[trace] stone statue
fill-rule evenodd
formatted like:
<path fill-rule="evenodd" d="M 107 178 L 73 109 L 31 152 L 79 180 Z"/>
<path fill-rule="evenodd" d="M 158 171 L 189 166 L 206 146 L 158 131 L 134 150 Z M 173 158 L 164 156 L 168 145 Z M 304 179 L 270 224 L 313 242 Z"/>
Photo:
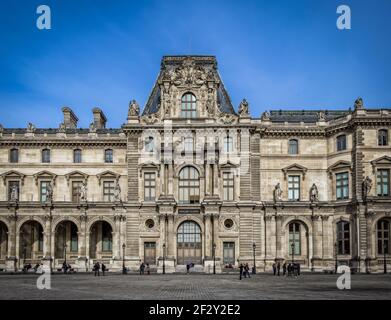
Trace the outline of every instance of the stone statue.
<path fill-rule="evenodd" d="M 19 199 L 19 191 L 17 186 L 15 185 L 14 184 L 11 188 L 10 201 L 13 202 L 17 202 Z"/>
<path fill-rule="evenodd" d="M 80 188 L 79 194 L 79 198 L 80 202 L 86 202 L 87 200 L 87 187 L 85 182 L 83 182 Z"/>
<path fill-rule="evenodd" d="M 264 121 L 270 121 L 270 113 L 267 111 L 263 112 L 263 113 L 261 117 L 261 120 Z"/>
<path fill-rule="evenodd" d="M 249 105 L 246 99 L 243 99 L 239 106 L 239 111 L 238 109 L 239 114 L 241 117 L 245 116 L 249 116 Z"/>
<path fill-rule="evenodd" d="M 206 102 L 206 108 L 208 113 L 213 116 L 214 114 L 214 104 L 213 99 L 210 94 Z"/>
<path fill-rule="evenodd" d="M 364 180 L 362 184 L 362 186 L 363 198 L 366 199 L 370 192 L 372 187 L 372 180 L 367 176 Z"/>
<path fill-rule="evenodd" d="M 315 183 L 314 182 L 310 190 L 310 201 L 313 202 L 318 202 L 319 200 L 319 194 L 318 189 Z"/>
<path fill-rule="evenodd" d="M 27 132 L 30 132 L 31 133 L 35 131 L 36 127 L 30 122 L 29 121 L 27 128 Z"/>
<path fill-rule="evenodd" d="M 138 117 L 140 112 L 140 109 L 138 103 L 137 104 L 136 100 L 132 100 L 129 105 L 128 117 Z"/>
<path fill-rule="evenodd" d="M 119 182 L 120 181 L 117 181 L 114 189 L 114 199 L 113 197 L 114 202 L 120 202 L 121 200 L 121 188 Z"/>
<path fill-rule="evenodd" d="M 46 201 L 47 203 L 51 203 L 53 200 L 53 189 L 51 185 L 51 184 L 52 183 L 48 184 L 46 191 Z"/>
<path fill-rule="evenodd" d="M 363 109 L 363 99 L 361 98 L 357 98 L 354 103 L 354 109 L 357 110 Z"/>
<path fill-rule="evenodd" d="M 277 185 L 275 187 L 273 194 L 274 201 L 275 203 L 281 201 L 282 201 L 282 194 L 283 192 L 280 186 L 280 183 L 277 183 Z"/>
<path fill-rule="evenodd" d="M 66 127 L 64 123 L 62 123 L 64 122 L 60 123 L 58 131 L 62 133 L 65 133 L 66 131 Z"/>
<path fill-rule="evenodd" d="M 92 122 L 93 123 L 90 123 L 89 127 L 89 131 L 90 133 L 94 133 L 98 130 L 97 129 L 94 122 Z"/>
<path fill-rule="evenodd" d="M 321 112 L 318 112 L 318 120 L 319 122 L 323 122 L 326 121 L 325 114 L 323 111 L 319 111 Z"/>

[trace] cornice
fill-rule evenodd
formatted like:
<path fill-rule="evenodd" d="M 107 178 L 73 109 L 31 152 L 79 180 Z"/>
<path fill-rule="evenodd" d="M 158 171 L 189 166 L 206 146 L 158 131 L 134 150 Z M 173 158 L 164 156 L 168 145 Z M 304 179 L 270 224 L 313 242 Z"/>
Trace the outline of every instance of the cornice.
<path fill-rule="evenodd" d="M 54 140 L 48 140 L 44 139 L 36 140 L 33 138 L 27 140 L 25 139 L 0 139 L 0 147 L 10 147 L 14 146 L 27 147 L 47 147 L 53 146 L 61 148 L 78 147 L 88 146 L 89 147 L 100 147 L 105 146 L 118 147 L 122 147 L 126 148 L 127 142 L 126 138 L 105 140 L 107 139 L 87 140 L 74 140 L 70 139 Z"/>

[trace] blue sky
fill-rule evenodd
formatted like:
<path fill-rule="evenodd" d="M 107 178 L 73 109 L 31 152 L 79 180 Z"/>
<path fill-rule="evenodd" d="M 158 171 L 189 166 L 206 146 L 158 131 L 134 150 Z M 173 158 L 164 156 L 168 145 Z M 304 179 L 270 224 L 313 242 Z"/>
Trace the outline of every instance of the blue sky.
<path fill-rule="evenodd" d="M 0 18 L 0 123 L 6 127 L 25 127 L 30 120 L 38 127 L 57 127 L 62 120 L 61 106 L 70 106 L 80 119 L 79 126 L 86 127 L 92 120 L 92 108 L 99 105 L 109 119 L 108 127 L 118 127 L 125 122 L 129 100 L 136 99 L 143 108 L 159 71 L 161 56 L 175 54 L 204 54 L 217 56 L 221 76 L 235 106 L 245 97 L 249 102 L 252 115 L 259 116 L 266 109 L 331 109 L 350 108 L 357 97 L 362 96 L 367 107 L 391 107 L 391 0 L 362 1 L 358 0 L 248 1 L 213 0 L 143 1 L 31 0 L 2 0 Z M 52 13 L 52 30 L 37 30 L 36 25 L 36 7 L 41 4 L 50 5 Z M 348 4 L 352 12 L 352 29 L 341 31 L 336 28 L 337 5 Z"/>

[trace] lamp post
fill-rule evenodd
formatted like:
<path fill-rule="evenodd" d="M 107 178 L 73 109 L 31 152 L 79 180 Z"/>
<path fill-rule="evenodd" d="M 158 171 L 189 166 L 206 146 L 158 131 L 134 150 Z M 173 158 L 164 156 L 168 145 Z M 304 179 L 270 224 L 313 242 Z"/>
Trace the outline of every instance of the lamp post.
<path fill-rule="evenodd" d="M 127 274 L 127 271 L 125 265 L 125 250 L 126 246 L 124 242 L 122 246 L 123 252 L 123 260 L 122 258 L 123 262 L 122 269 L 122 274 Z"/>
<path fill-rule="evenodd" d="M 337 273 L 338 266 L 337 253 L 338 245 L 336 241 L 335 244 L 335 273 Z"/>
<path fill-rule="evenodd" d="M 255 255 L 256 245 L 254 241 L 253 244 L 253 274 L 256 274 L 256 266 Z"/>
<path fill-rule="evenodd" d="M 292 258 L 292 264 L 294 264 L 294 255 L 295 245 L 293 241 L 291 244 Z"/>
<path fill-rule="evenodd" d="M 67 262 L 67 255 L 66 257 L 67 253 L 67 244 L 65 244 L 64 247 L 64 255 L 65 265 Z"/>
<path fill-rule="evenodd" d="M 388 273 L 387 272 L 387 267 L 386 254 L 388 249 L 386 244 L 384 240 L 383 248 L 384 254 L 384 274 Z"/>
<path fill-rule="evenodd" d="M 166 246 L 164 242 L 163 247 L 163 272 L 161 273 L 165 274 L 165 250 Z"/>
<path fill-rule="evenodd" d="M 216 268 L 215 257 L 216 245 L 214 242 L 213 247 L 213 274 L 216 274 Z"/>

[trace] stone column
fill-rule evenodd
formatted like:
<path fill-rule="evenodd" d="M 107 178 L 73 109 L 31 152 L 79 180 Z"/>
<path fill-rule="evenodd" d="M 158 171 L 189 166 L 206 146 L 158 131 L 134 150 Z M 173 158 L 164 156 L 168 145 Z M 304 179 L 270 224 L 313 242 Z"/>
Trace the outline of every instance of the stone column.
<path fill-rule="evenodd" d="M 265 258 L 265 271 L 269 269 L 274 261 L 275 257 L 276 249 L 276 240 L 275 229 L 276 231 L 275 224 L 275 216 L 273 215 L 267 214 L 269 215 L 265 215 L 265 228 L 266 242 L 265 249 L 266 247 Z"/>
<path fill-rule="evenodd" d="M 81 214 L 79 218 L 80 220 L 80 230 L 78 230 L 78 255 L 79 257 L 77 261 L 77 266 L 79 271 L 88 271 L 88 263 L 87 258 L 89 255 L 87 243 L 88 243 L 89 239 L 87 239 L 87 215 L 85 214 Z"/>
<path fill-rule="evenodd" d="M 17 224 L 17 220 L 18 218 L 16 209 L 14 213 L 9 215 L 8 218 L 9 222 L 8 239 L 8 252 L 6 260 L 6 268 L 8 272 L 16 272 L 17 270 L 17 253 L 16 249 L 17 241 L 17 229 L 16 231 Z"/>
<path fill-rule="evenodd" d="M 282 235 L 281 227 L 282 221 L 282 216 L 276 214 L 275 218 L 276 232 L 276 259 L 282 260 L 283 259 L 282 252 L 282 246 L 283 242 Z"/>
<path fill-rule="evenodd" d="M 323 253 L 322 247 L 323 248 L 322 224 L 322 220 L 320 215 L 313 215 L 312 218 L 313 230 L 312 239 L 313 245 L 312 266 L 313 271 L 321 271 L 322 267 Z"/>
<path fill-rule="evenodd" d="M 205 233 L 205 242 L 204 240 L 205 246 L 205 255 L 204 253 L 205 259 L 209 259 L 212 257 L 211 246 L 211 214 L 207 214 L 209 213 L 205 214 L 204 215 Z"/>
<path fill-rule="evenodd" d="M 173 195 L 173 174 L 174 176 L 173 168 L 173 164 L 169 164 L 168 167 L 168 193 L 169 195 Z"/>
<path fill-rule="evenodd" d="M 213 231 L 212 246 L 213 247 L 213 245 L 216 245 L 215 255 L 216 259 L 216 261 L 219 256 L 220 249 L 219 232 L 219 214 L 213 214 Z M 213 250 L 213 248 L 211 249 Z"/>
<path fill-rule="evenodd" d="M 44 217 L 45 221 L 45 223 L 43 235 L 44 239 L 43 248 L 44 256 L 42 260 L 42 263 L 47 266 L 52 270 L 52 264 L 54 256 L 54 251 L 53 253 L 51 244 L 52 236 L 52 218 L 51 209 L 48 210 L 50 211 L 46 213 Z"/>
<path fill-rule="evenodd" d="M 175 257 L 174 249 L 175 247 L 176 238 L 174 230 L 174 214 L 170 214 L 168 215 L 167 216 L 167 225 L 168 223 L 167 230 L 167 244 L 166 242 L 167 248 L 167 256 L 170 258 L 174 259 Z"/>

